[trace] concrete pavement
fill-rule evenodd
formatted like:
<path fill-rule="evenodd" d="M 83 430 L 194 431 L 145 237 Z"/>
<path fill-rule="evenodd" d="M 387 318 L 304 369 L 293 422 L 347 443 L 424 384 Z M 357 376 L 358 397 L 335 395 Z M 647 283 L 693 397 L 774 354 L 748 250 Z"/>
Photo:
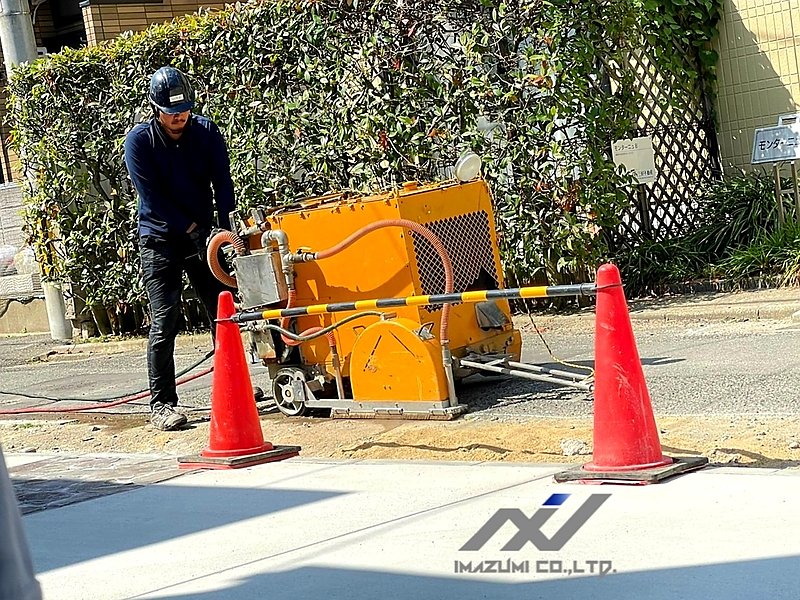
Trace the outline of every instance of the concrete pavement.
<path fill-rule="evenodd" d="M 800 321 L 800 286 L 728 292 L 686 294 L 650 299 L 637 299 L 629 302 L 630 314 L 635 326 L 637 322 L 710 321 L 753 320 L 767 319 Z M 113 354 L 134 351 L 145 351 L 147 343 L 146 336 L 121 340 L 91 340 L 83 343 L 67 344 L 51 340 L 45 335 L 0 335 L 3 344 L 0 348 L 0 358 L 4 363 L 17 364 L 19 356 L 25 354 L 24 345 L 37 348 L 36 353 L 26 356 L 25 360 L 43 359 L 52 354 L 71 355 Z M 589 307 L 572 314 L 536 313 L 536 323 L 553 323 L 566 324 L 570 322 L 585 321 L 587 325 L 594 321 L 594 307 Z M 195 349 L 199 351 L 211 349 L 210 336 L 206 333 L 178 335 L 175 346 L 180 350 Z M 516 317 L 522 325 L 528 322 L 526 314 Z"/>
<path fill-rule="evenodd" d="M 650 486 L 555 484 L 551 476 L 563 466 L 487 463 L 361 462 L 297 459 L 240 470 L 191 472 L 177 478 L 26 516 L 24 521 L 46 600 L 149 598 L 154 599 L 409 599 L 526 599 L 545 598 L 652 599 L 797 599 L 800 595 L 800 521 L 795 504 L 800 491 L 798 471 L 713 467 Z M 517 520 L 490 531 L 481 550 L 461 550 L 500 508 Z M 12 467 L 41 457 L 9 455 Z M 543 509 L 553 512 L 538 534 Z M 520 550 L 504 550 L 516 537 Z M 547 543 L 563 544 L 560 549 L 546 549 Z M 585 515 L 585 502 L 596 510 Z"/>

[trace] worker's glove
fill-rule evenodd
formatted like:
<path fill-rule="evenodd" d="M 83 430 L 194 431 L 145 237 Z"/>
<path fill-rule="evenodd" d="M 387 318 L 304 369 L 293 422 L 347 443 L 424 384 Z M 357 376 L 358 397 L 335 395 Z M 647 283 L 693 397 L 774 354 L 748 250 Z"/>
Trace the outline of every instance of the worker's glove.
<path fill-rule="evenodd" d="M 209 232 L 207 229 L 199 227 L 195 227 L 188 235 L 193 244 L 197 250 L 197 254 L 201 261 L 206 262 L 206 253 L 207 243 L 209 236 Z"/>

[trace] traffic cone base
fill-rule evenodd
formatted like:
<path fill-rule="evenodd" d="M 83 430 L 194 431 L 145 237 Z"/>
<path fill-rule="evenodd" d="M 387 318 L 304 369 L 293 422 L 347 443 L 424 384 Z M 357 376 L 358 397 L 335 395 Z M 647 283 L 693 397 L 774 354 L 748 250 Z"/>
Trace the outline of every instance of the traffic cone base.
<path fill-rule="evenodd" d="M 645 484 L 656 483 L 679 474 L 696 470 L 705 466 L 708 462 L 707 457 L 673 457 L 667 465 L 625 471 L 617 469 L 610 471 L 591 471 L 585 468 L 589 465 L 580 466 L 554 474 L 555 482 L 605 483 L 636 484 Z"/>
<path fill-rule="evenodd" d="M 673 459 L 666 456 L 662 456 L 662 460 L 647 464 L 636 465 L 618 466 L 613 468 L 614 471 L 623 472 L 659 468 L 673 463 Z M 609 467 L 592 463 L 588 463 L 583 466 L 586 471 L 603 472 L 607 471 Z"/>
<path fill-rule="evenodd" d="M 205 451 L 199 455 L 180 457 L 178 461 L 180 469 L 231 469 L 248 467 L 298 456 L 301 449 L 299 446 L 273 446 L 270 443 L 271 449 L 267 451 L 250 454 L 245 456 L 229 457 L 211 457 L 205 456 Z"/>
<path fill-rule="evenodd" d="M 198 468 L 231 469 L 280 460 L 298 455 L 300 448 L 296 446 L 274 446 L 264 439 L 239 327 L 231 318 L 235 313 L 232 293 L 225 291 L 219 295 L 216 329 L 216 339 L 211 397 L 211 415 L 208 447 L 197 456 L 178 458 L 179 468 Z"/>
<path fill-rule="evenodd" d="M 269 442 L 265 442 L 259 446 L 249 448 L 233 450 L 213 450 L 209 448 L 206 449 L 201 452 L 201 456 L 206 458 L 229 457 L 235 457 L 258 453 L 267 452 L 273 449 L 273 445 Z"/>

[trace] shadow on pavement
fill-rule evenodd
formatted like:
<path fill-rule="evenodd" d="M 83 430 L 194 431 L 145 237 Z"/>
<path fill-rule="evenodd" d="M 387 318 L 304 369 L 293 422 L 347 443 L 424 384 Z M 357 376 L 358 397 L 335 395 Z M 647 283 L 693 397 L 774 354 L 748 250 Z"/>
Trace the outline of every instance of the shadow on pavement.
<path fill-rule="evenodd" d="M 285 489 L 261 489 L 229 487 L 186 487 L 164 484 L 137 489 L 137 502 L 143 506 L 152 507 L 152 513 L 143 517 L 140 511 L 133 515 L 127 514 L 125 508 L 130 506 L 130 501 L 121 498 L 124 494 L 95 503 L 90 501 L 83 504 L 85 510 L 61 512 L 57 530 L 38 531 L 35 538 L 29 535 L 36 571 L 40 573 L 121 552 L 151 545 L 211 529 L 339 496 L 341 492 L 308 491 Z M 54 511 L 26 516 L 26 527 L 30 529 L 40 515 L 45 518 Z"/>

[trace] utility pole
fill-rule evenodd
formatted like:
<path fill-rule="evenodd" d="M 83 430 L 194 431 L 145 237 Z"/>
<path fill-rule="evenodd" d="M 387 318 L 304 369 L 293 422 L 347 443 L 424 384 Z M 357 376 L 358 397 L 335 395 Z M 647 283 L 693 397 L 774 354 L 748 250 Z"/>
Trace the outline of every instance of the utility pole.
<path fill-rule="evenodd" d="M 28 0 L 0 0 L 0 37 L 6 72 L 9 78 L 14 66 L 24 62 L 31 62 L 37 59 L 36 45 Z"/>
<path fill-rule="evenodd" d="M 0 0 L 0 41 L 2 49 L 6 72 L 10 80 L 13 68 L 23 62 L 34 62 L 37 58 L 36 44 L 28 0 Z M 72 340 L 72 324 L 65 316 L 65 305 L 61 288 L 56 284 L 42 281 L 42 287 L 44 292 L 51 337 L 58 340 Z"/>

